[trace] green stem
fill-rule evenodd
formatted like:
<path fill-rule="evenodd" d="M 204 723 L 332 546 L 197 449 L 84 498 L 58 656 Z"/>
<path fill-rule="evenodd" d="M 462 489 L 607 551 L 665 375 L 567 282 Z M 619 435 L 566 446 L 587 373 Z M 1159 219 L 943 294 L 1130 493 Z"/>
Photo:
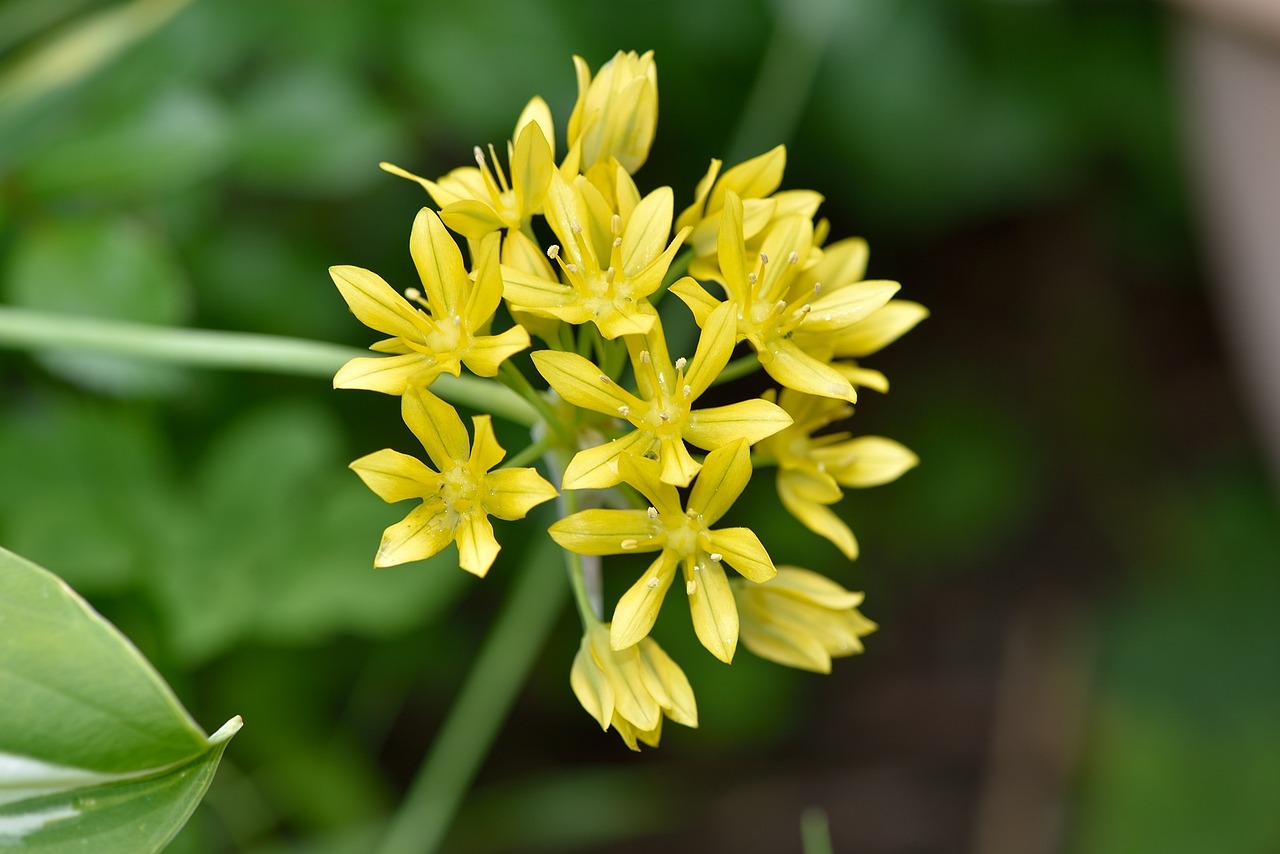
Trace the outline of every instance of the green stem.
<path fill-rule="evenodd" d="M 547 434 L 542 439 L 532 442 L 519 452 L 503 461 L 502 468 L 525 466 L 543 456 L 546 451 L 558 443 Z"/>
<path fill-rule="evenodd" d="M 565 548 L 564 552 L 567 570 L 577 609 L 585 629 L 601 619 L 600 607 L 591 593 L 582 556 Z M 577 511 L 577 499 L 573 490 L 563 490 L 557 500 L 562 519 Z M 598 557 L 594 572 L 599 573 Z"/>
<path fill-rule="evenodd" d="M 463 798 L 499 730 L 561 610 L 565 596 L 565 585 L 552 577 L 554 547 L 549 538 L 542 538 L 534 553 L 527 556 L 509 596 L 459 694 L 397 813 L 393 816 L 380 850 L 381 854 L 426 854 L 438 848 Z"/>
<path fill-rule="evenodd" d="M 332 343 L 270 335 L 168 327 L 108 319 L 73 316 L 0 306 L 0 348 L 85 352 L 208 368 L 252 371 L 329 378 L 350 358 L 368 355 L 366 351 Z M 455 404 L 461 404 L 529 427 L 538 422 L 537 412 L 518 395 L 491 380 L 474 377 L 457 377 L 441 374 L 430 387 L 433 392 Z"/>
<path fill-rule="evenodd" d="M 762 367 L 755 352 L 751 352 L 730 362 L 726 366 L 712 382 L 713 387 L 753 374 Z"/>
<path fill-rule="evenodd" d="M 562 422 L 560 417 L 544 396 L 537 391 L 521 371 L 509 360 L 501 365 L 499 379 L 515 394 L 537 412 L 539 418 L 564 440 L 572 442 L 572 436 Z"/>

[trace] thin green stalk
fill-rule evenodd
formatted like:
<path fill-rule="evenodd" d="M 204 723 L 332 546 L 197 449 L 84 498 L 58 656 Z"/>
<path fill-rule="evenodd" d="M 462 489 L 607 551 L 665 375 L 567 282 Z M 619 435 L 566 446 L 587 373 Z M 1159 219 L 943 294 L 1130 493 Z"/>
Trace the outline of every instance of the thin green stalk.
<path fill-rule="evenodd" d="M 381 854 L 428 854 L 438 848 L 529 672 L 552 629 L 565 600 L 566 587 L 551 569 L 557 562 L 552 554 L 555 549 L 549 538 L 542 538 L 534 552 L 526 557 L 509 596 L 492 627 L 480 653 L 405 798 L 395 815 L 379 850 Z"/>
<path fill-rule="evenodd" d="M 549 449 L 558 443 L 549 434 L 536 441 L 532 442 L 519 452 L 503 461 L 502 467 L 516 467 L 525 466 L 543 456 Z"/>
<path fill-rule="evenodd" d="M 270 335 L 167 327 L 108 319 L 73 316 L 0 306 L 0 348 L 88 352 L 207 368 L 252 371 L 329 378 L 349 359 L 369 354 L 365 351 L 332 343 Z M 475 377 L 455 377 L 446 374 L 437 378 L 430 389 L 443 398 L 530 427 L 538 421 L 538 413 L 518 395 L 494 381 Z"/>
<path fill-rule="evenodd" d="M 761 365 L 756 354 L 752 352 L 729 362 L 716 378 L 712 382 L 713 387 L 750 375 L 760 369 Z"/>
<path fill-rule="evenodd" d="M 827 813 L 819 807 L 810 807 L 801 814 L 801 830 L 803 854 L 832 854 L 833 850 L 829 829 Z"/>
<path fill-rule="evenodd" d="M 585 628 L 593 622 L 598 622 L 600 618 L 600 608 L 596 601 L 597 597 L 592 595 L 582 556 L 565 549 L 564 551 L 567 571 L 577 610 Z M 562 519 L 577 511 L 576 494 L 571 490 L 564 490 L 557 500 Z M 598 558 L 594 571 L 599 574 Z"/>
<path fill-rule="evenodd" d="M 521 371 L 512 362 L 508 361 L 503 363 L 500 369 L 499 378 L 507 387 L 537 412 L 540 420 L 546 424 L 564 440 L 572 441 L 572 436 L 562 423 L 559 416 L 544 396 L 537 391 Z"/>

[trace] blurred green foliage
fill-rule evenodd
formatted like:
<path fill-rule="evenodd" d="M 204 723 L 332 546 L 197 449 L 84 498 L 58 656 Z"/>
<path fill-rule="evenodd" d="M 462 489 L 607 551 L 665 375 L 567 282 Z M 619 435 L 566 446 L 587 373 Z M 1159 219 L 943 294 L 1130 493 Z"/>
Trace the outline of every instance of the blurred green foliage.
<path fill-rule="evenodd" d="M 894 380 L 889 398 L 867 392 L 851 429 L 897 437 L 920 453 L 924 465 L 897 484 L 851 495 L 843 506 L 865 553 L 852 569 L 782 515 L 767 483 L 754 484 L 742 517 L 781 547 L 778 560 L 823 568 L 869 595 L 867 613 L 884 626 L 865 655 L 832 677 L 863 690 L 881 652 L 907 645 L 912 608 L 934 588 L 1026 589 L 1065 542 L 1100 541 L 1063 558 L 1097 615 L 1099 660 L 1071 836 L 1078 851 L 1262 851 L 1280 844 L 1268 804 L 1277 789 L 1275 571 L 1280 559 L 1274 496 L 1255 474 L 1253 452 L 1224 428 L 1191 459 L 1127 455 L 1115 436 L 1159 436 L 1164 425 L 1122 403 L 1158 393 L 1159 377 L 1141 366 L 1106 377 L 1095 395 L 1061 367 L 1089 357 L 1095 336 L 1136 322 L 1125 301 L 1172 299 L 1155 284 L 1088 304 L 1089 287 L 1055 289 L 1079 244 L 1028 237 L 1009 223 L 1074 209 L 1095 230 L 1084 239 L 1140 281 L 1194 285 L 1164 18 L 1145 2 L 814 1 L 831 25 L 790 45 L 817 58 L 815 80 L 787 94 L 802 107 L 793 138 L 777 139 L 769 123 L 739 128 L 739 118 L 784 6 L 759 0 L 633 4 L 291 0 L 192 3 L 70 84 L 18 99 L 15 76 L 50 39 L 125 6 L 105 0 L 9 0 L 0 12 L 0 184 L 0 296 L 7 303 L 90 315 L 368 343 L 324 274 L 331 263 L 370 266 L 399 287 L 414 281 L 406 243 L 421 189 L 377 171 L 383 159 L 430 177 L 469 162 L 472 144 L 504 141 L 528 96 L 542 93 L 562 127 L 574 99 L 573 52 L 597 65 L 617 49 L 657 50 L 662 108 L 657 142 L 640 184 L 672 183 L 682 205 L 712 156 L 789 144 L 788 186 L 821 190 L 834 232 L 870 238 L 873 275 L 904 279 L 904 295 L 933 307 L 935 318 L 873 361 Z M 441 559 L 377 573 L 370 566 L 381 528 L 396 518 L 344 466 L 376 447 L 414 448 L 392 401 L 303 380 L 210 374 L 52 352 L 0 355 L 0 543 L 59 572 L 137 640 L 200 719 L 247 718 L 208 801 L 174 851 L 366 851 L 446 711 L 533 527 L 518 528 L 487 581 L 477 583 Z M 577 631 L 566 616 L 452 841 L 457 850 L 597 850 L 611 842 L 699 826 L 685 771 L 768 781 L 771 766 L 750 759 L 798 739 L 827 683 L 748 659 L 726 668 L 699 652 L 683 614 L 665 614 L 657 630 L 698 691 L 703 729 L 668 734 L 660 755 L 633 763 L 576 708 L 566 682 Z M 1091 327 L 1038 326 L 1069 298 Z M 503 836 L 489 815 L 522 815 L 528 832 Z"/>

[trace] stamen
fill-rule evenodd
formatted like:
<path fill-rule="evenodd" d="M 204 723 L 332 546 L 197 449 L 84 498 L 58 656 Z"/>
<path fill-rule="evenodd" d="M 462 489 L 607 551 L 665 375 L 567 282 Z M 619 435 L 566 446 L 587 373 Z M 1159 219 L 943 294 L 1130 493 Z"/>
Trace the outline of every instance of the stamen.
<path fill-rule="evenodd" d="M 625 418 L 629 418 L 630 414 L 630 407 L 626 405 L 620 405 L 617 410 L 620 415 Z"/>
<path fill-rule="evenodd" d="M 649 506 L 646 511 L 648 516 L 650 520 L 656 520 L 659 515 L 657 510 L 654 506 Z"/>
<path fill-rule="evenodd" d="M 634 539 L 625 539 L 620 542 L 620 547 L 625 551 L 635 550 L 638 546 L 638 540 Z"/>
<path fill-rule="evenodd" d="M 639 355 L 640 360 L 643 364 L 647 365 L 651 363 L 651 358 L 650 354 L 648 350 L 642 350 Z"/>
<path fill-rule="evenodd" d="M 659 579 L 655 577 L 649 579 L 646 583 L 646 587 L 650 589 L 656 589 L 659 585 Z"/>
<path fill-rule="evenodd" d="M 607 375 L 601 374 L 598 379 L 602 384 L 607 386 L 612 384 L 612 380 Z"/>
<path fill-rule="evenodd" d="M 813 292 L 815 297 L 820 295 L 823 286 L 821 282 L 815 282 L 813 288 Z"/>
<path fill-rule="evenodd" d="M 684 357 L 680 357 L 675 361 L 674 366 L 677 371 L 683 371 L 687 364 L 687 359 Z"/>
<path fill-rule="evenodd" d="M 604 278 L 607 283 L 612 283 L 616 274 L 616 270 L 613 266 L 609 266 L 604 272 Z"/>
<path fill-rule="evenodd" d="M 570 273 L 578 273 L 578 264 L 570 263 L 565 266 L 566 271 Z"/>
<path fill-rule="evenodd" d="M 560 251 L 560 247 L 556 244 L 551 244 L 546 251 L 548 258 L 554 260 L 558 258 Z"/>
<path fill-rule="evenodd" d="M 616 237 L 611 245 L 615 248 L 622 246 L 622 237 Z"/>
<path fill-rule="evenodd" d="M 689 580 L 686 584 L 686 589 L 687 595 L 693 596 L 697 589 L 697 582 L 694 580 Z"/>
<path fill-rule="evenodd" d="M 762 266 L 767 266 L 769 259 L 766 253 L 760 251 L 759 255 L 761 262 Z"/>
<path fill-rule="evenodd" d="M 579 221 L 575 219 L 570 221 L 571 230 L 576 234 L 581 234 L 583 229 Z"/>
<path fill-rule="evenodd" d="M 615 213 L 611 219 L 611 232 L 615 235 L 620 235 L 622 224 L 620 215 Z"/>
<path fill-rule="evenodd" d="M 421 290 L 411 287 L 404 289 L 404 295 L 408 300 L 416 302 L 422 298 Z"/>
<path fill-rule="evenodd" d="M 793 250 L 788 257 L 788 262 L 790 265 L 794 265 L 798 263 L 799 259 L 799 255 L 797 251 Z"/>
<path fill-rule="evenodd" d="M 758 275 L 754 272 L 749 272 L 747 277 L 749 284 L 754 285 L 758 282 Z"/>
<path fill-rule="evenodd" d="M 660 420 L 665 423 L 670 421 L 670 415 L 665 412 L 660 412 L 659 415 Z"/>
<path fill-rule="evenodd" d="M 690 384 L 685 384 L 682 389 L 682 393 L 683 397 L 687 398 L 691 397 L 692 393 L 692 388 Z"/>
<path fill-rule="evenodd" d="M 478 166 L 482 169 L 485 169 L 486 163 L 485 154 L 479 145 L 473 147 L 474 158 Z"/>
<path fill-rule="evenodd" d="M 714 562 L 719 563 L 724 557 L 719 553 L 714 553 L 714 552 L 709 555 L 710 560 Z"/>

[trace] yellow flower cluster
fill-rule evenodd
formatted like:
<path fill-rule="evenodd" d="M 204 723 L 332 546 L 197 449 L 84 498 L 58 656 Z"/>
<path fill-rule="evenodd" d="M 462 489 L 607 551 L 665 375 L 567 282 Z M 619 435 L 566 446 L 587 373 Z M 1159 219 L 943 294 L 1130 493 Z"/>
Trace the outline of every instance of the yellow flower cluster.
<path fill-rule="evenodd" d="M 475 150 L 475 163 L 432 181 L 385 163 L 383 169 L 421 183 L 440 212 L 424 208 L 414 221 L 409 247 L 421 282 L 399 293 L 372 271 L 335 266 L 332 278 L 358 320 L 389 337 L 371 346 L 380 356 L 353 359 L 338 372 L 333 384 L 402 396 L 402 416 L 435 467 L 387 448 L 359 459 L 351 467 L 385 501 L 420 499 L 419 506 L 385 532 L 374 565 L 387 566 L 430 557 L 456 541 L 461 568 L 484 576 L 500 551 L 489 518 L 518 519 L 559 493 L 535 468 L 506 467 L 488 415 L 476 416 L 470 438 L 439 376 L 495 377 L 539 414 L 524 460 L 543 456 L 547 473 L 563 490 L 549 535 L 566 550 L 585 635 L 571 671 L 571 685 L 586 711 L 632 746 L 658 743 L 663 718 L 696 727 L 696 700 L 685 674 L 648 635 L 678 574 L 699 641 L 718 659 L 731 662 L 740 639 L 751 652 L 790 666 L 829 672 L 832 657 L 853 655 L 876 625 L 858 613 L 862 597 L 809 570 L 777 566 L 753 530 L 721 525 L 758 467 L 777 467 L 777 493 L 789 513 L 854 559 L 858 546 L 850 528 L 831 508 L 847 489 L 890 482 L 917 462 L 914 454 L 892 440 L 826 431 L 851 416 L 858 386 L 887 391 L 885 376 L 856 362 L 901 336 L 928 314 L 916 303 L 895 299 L 898 283 L 864 279 L 868 248 L 857 238 L 825 245 L 827 223 L 813 221 L 823 197 L 810 190 L 781 190 L 786 154 L 782 146 L 724 171 L 716 159 L 677 218 L 670 186 L 642 194 L 632 177 L 647 159 L 657 122 L 657 78 L 653 55 L 620 52 L 594 73 L 575 56 L 579 92 L 566 131 L 567 153 L 558 161 L 551 108 L 535 96 L 520 115 L 502 161 L 494 147 Z M 608 622 L 597 596 L 601 556 L 655 553 L 655 558 L 615 605 Z M 657 305 L 668 290 L 687 306 L 698 329 L 695 340 L 672 342 Z M 743 401 L 710 389 L 761 368 L 782 388 Z M 547 389 L 539 391 L 511 358 L 532 346 L 529 361 Z M 469 264 L 452 232 L 466 239 Z"/>

